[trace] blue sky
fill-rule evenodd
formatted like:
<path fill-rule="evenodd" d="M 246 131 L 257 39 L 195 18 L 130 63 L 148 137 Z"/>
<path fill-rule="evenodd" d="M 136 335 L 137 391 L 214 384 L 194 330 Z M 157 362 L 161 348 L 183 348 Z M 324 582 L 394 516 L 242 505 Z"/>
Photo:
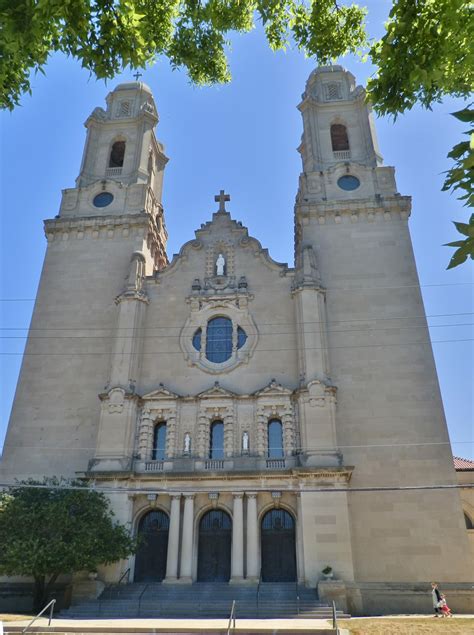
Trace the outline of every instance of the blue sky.
<path fill-rule="evenodd" d="M 270 52 L 260 28 L 252 33 L 234 38 L 229 56 L 233 79 L 230 85 L 204 88 L 191 87 L 184 72 L 172 72 L 165 60 L 144 73 L 143 80 L 152 87 L 160 116 L 157 133 L 170 159 L 165 175 L 164 202 L 169 239 L 168 254 L 172 255 L 215 210 L 214 194 L 223 188 L 232 195 L 228 207 L 234 218 L 242 221 L 278 261 L 293 262 L 293 207 L 301 164 L 297 150 L 302 130 L 301 116 L 296 108 L 314 62 L 293 50 L 277 54 Z M 58 213 L 61 189 L 73 186 L 79 169 L 85 137 L 84 121 L 96 105 L 103 106 L 107 92 L 117 83 L 132 79 L 129 72 L 106 84 L 88 77 L 76 61 L 53 55 L 45 74 L 33 77 L 33 96 L 25 96 L 14 113 L 1 113 L 1 197 L 0 356 L 1 372 L 0 449 L 6 430 L 45 250 L 42 222 Z M 454 454 L 474 458 L 474 439 L 472 387 L 473 333 L 472 263 L 446 272 L 451 250 L 441 245 L 458 237 L 450 220 L 467 220 L 468 212 L 451 194 L 440 192 L 444 171 L 451 165 L 445 156 L 466 127 L 448 114 L 463 107 L 460 100 L 448 99 L 430 112 L 417 108 L 394 121 L 380 117 L 376 123 L 380 145 L 386 165 L 395 165 L 399 192 L 414 197 L 410 228 L 449 428 Z M 379 35 L 391 2 L 384 0 L 369 2 L 369 30 L 372 35 Z M 374 69 L 351 56 L 340 61 L 363 85 Z"/>

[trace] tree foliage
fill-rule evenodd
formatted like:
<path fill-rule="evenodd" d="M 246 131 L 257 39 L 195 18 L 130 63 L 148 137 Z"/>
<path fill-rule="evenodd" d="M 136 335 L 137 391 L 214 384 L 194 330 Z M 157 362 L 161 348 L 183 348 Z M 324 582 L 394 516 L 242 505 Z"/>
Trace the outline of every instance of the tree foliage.
<path fill-rule="evenodd" d="M 227 35 L 231 32 L 249 32 L 257 19 L 261 20 L 271 49 L 285 48 L 291 37 L 301 49 L 324 64 L 339 56 L 356 51 L 365 44 L 364 10 L 357 6 L 338 5 L 334 0 L 284 0 L 35 0 L 0 0 L 0 76 L 2 107 L 13 108 L 25 91 L 30 91 L 30 71 L 43 71 L 51 51 L 59 51 L 76 58 L 98 78 L 111 78 L 128 66 L 136 68 L 152 64 L 160 56 L 166 56 L 174 68 L 185 67 L 193 83 L 204 84 L 230 81 L 230 75 L 226 59 Z"/>
<path fill-rule="evenodd" d="M 128 556 L 135 548 L 135 544 L 125 527 L 114 522 L 109 501 L 104 494 L 88 489 L 82 482 L 73 482 L 51 478 L 40 483 L 31 479 L 20 483 L 0 494 L 0 574 L 33 576 L 35 584 L 34 604 L 36 609 L 42 608 L 53 584 L 61 574 L 68 574 L 83 570 L 95 570 L 99 564 L 107 564 Z"/>
<path fill-rule="evenodd" d="M 379 113 L 397 116 L 419 103 L 427 108 L 447 95 L 467 98 L 474 87 L 474 5 L 471 0 L 395 0 L 386 27 L 386 34 L 370 49 L 370 58 L 377 68 L 376 76 L 368 83 L 369 95 Z"/>
<path fill-rule="evenodd" d="M 0 107 L 12 109 L 18 104 L 23 93 L 31 91 L 30 76 L 32 71 L 43 72 L 50 53 L 58 51 L 75 58 L 97 78 L 111 78 L 127 67 L 138 68 L 150 65 L 160 57 L 168 58 L 173 68 L 185 68 L 192 82 L 199 84 L 211 84 L 231 80 L 226 55 L 230 32 L 248 33 L 260 20 L 271 49 L 283 49 L 293 44 L 321 64 L 329 63 L 346 54 L 363 52 L 367 44 L 364 8 L 332 0 L 17 0 L 0 0 Z M 445 96 L 468 97 L 474 87 L 474 3 L 470 0 L 394 0 L 384 36 L 370 46 L 369 57 L 377 71 L 367 85 L 369 97 L 376 111 L 396 117 L 419 103 L 428 109 Z M 457 162 L 448 174 L 445 189 L 474 189 L 474 170 L 465 166 L 472 161 L 473 149 L 459 143 L 448 155 Z M 463 152 L 463 168 L 459 161 L 458 152 Z"/>

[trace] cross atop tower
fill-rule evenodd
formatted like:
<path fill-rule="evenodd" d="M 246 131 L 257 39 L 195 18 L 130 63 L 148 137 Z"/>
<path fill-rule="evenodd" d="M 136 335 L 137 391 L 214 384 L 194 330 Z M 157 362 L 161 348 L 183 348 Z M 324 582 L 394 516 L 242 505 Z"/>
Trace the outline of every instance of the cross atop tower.
<path fill-rule="evenodd" d="M 225 202 L 230 201 L 230 195 L 224 193 L 224 190 L 220 190 L 220 191 L 219 195 L 215 195 L 214 200 L 219 203 L 219 208 L 218 212 L 226 212 L 225 206 Z"/>
<path fill-rule="evenodd" d="M 143 74 L 138 71 L 132 76 L 136 79 L 137 82 L 139 79 L 142 75 Z"/>

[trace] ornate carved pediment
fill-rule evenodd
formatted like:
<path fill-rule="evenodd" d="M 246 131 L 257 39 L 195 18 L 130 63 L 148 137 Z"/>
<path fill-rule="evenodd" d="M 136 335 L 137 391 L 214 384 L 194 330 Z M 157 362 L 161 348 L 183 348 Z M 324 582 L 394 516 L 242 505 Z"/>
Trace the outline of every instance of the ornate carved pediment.
<path fill-rule="evenodd" d="M 158 389 L 146 394 L 142 398 L 143 401 L 152 401 L 162 400 L 177 399 L 181 396 L 165 388 L 163 384 L 160 383 Z"/>
<path fill-rule="evenodd" d="M 196 398 L 205 399 L 209 399 L 226 397 L 229 398 L 234 398 L 238 396 L 237 394 L 224 388 L 219 385 L 219 382 L 215 382 L 214 386 L 198 394 Z"/>
<path fill-rule="evenodd" d="M 289 397 L 293 394 L 293 390 L 287 388 L 276 382 L 273 378 L 268 385 L 252 394 L 258 397 L 262 397 L 263 396 L 267 397 L 280 396 L 278 397 L 285 396 Z"/>

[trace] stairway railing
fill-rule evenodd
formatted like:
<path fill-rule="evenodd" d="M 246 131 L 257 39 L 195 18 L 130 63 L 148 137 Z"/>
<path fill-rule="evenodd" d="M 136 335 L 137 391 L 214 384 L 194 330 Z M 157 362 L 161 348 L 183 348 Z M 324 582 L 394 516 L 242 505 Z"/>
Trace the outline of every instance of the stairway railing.
<path fill-rule="evenodd" d="M 50 612 L 49 616 L 48 625 L 49 627 L 51 624 L 52 618 L 53 616 L 54 606 L 56 602 L 56 599 L 52 599 L 31 621 L 22 631 L 23 634 L 27 632 L 27 631 L 30 627 L 36 620 L 38 618 L 50 607 Z"/>
<path fill-rule="evenodd" d="M 142 598 L 144 594 L 148 588 L 149 585 L 147 583 L 144 588 L 140 594 L 138 601 L 138 604 L 137 617 L 140 617 L 141 610 L 141 606 Z"/>
<path fill-rule="evenodd" d="M 336 635 L 339 635 L 339 630 L 337 624 L 337 617 L 335 601 L 333 599 L 332 604 L 332 619 L 333 629 L 335 629 L 336 633 Z"/>
<path fill-rule="evenodd" d="M 236 601 L 234 600 L 233 599 L 231 611 L 229 618 L 227 631 L 227 635 L 231 635 L 235 632 L 236 624 L 236 611 L 235 609 L 236 605 Z"/>

